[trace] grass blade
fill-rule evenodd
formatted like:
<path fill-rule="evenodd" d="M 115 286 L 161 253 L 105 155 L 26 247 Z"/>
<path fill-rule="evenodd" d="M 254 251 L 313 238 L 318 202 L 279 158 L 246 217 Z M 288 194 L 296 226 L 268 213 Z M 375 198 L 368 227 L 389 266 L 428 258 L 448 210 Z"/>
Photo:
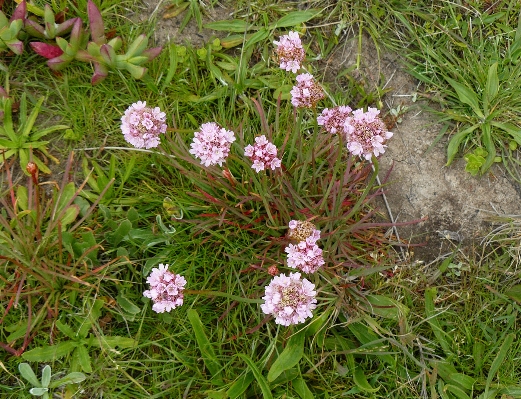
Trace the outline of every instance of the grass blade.
<path fill-rule="evenodd" d="M 502 344 L 498 353 L 492 364 L 487 377 L 485 389 L 485 398 L 487 394 L 493 379 L 501 366 L 507 355 L 509 350 L 510 350 L 513 342 L 515 338 L 515 333 L 510 333 L 512 334 L 507 335 L 505 339 Z"/>

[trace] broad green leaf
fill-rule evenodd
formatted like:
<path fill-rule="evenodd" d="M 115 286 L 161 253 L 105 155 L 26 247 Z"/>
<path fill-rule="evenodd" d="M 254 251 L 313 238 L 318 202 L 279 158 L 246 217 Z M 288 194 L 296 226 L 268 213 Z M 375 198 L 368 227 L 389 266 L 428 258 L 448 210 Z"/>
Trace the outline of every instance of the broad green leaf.
<path fill-rule="evenodd" d="M 65 130 L 70 128 L 69 126 L 65 125 L 56 125 L 38 131 L 30 135 L 31 141 L 36 141 L 45 136 L 55 131 L 60 130 Z"/>
<path fill-rule="evenodd" d="M 499 91 L 499 79 L 497 70 L 498 68 L 498 63 L 496 62 L 490 66 L 488 73 L 487 80 L 484 93 L 484 98 L 486 101 L 485 112 L 488 116 L 489 111 L 489 107 L 492 102 L 497 95 Z"/>
<path fill-rule="evenodd" d="M 463 389 L 468 391 L 472 390 L 475 383 L 476 383 L 476 379 L 474 378 L 461 373 L 451 373 L 449 377 L 449 381 L 459 386 Z"/>
<path fill-rule="evenodd" d="M 306 336 L 309 337 L 314 337 L 323 327 L 329 318 L 329 317 L 333 310 L 333 308 L 331 307 L 326 310 L 322 312 L 319 316 L 313 318 L 312 320 L 307 327 L 305 331 Z"/>
<path fill-rule="evenodd" d="M 20 363 L 18 367 L 20 373 L 23 378 L 29 382 L 32 386 L 36 387 L 40 387 L 42 386 L 40 381 L 39 381 L 31 367 L 28 363 Z"/>
<path fill-rule="evenodd" d="M 134 315 L 140 313 L 142 309 L 124 295 L 121 292 L 116 298 L 116 300 L 118 304 L 125 312 Z"/>
<path fill-rule="evenodd" d="M 377 392 L 379 389 L 379 387 L 377 388 L 372 387 L 368 382 L 363 369 L 360 367 L 356 367 L 353 373 L 353 379 L 358 388 L 366 392 Z"/>
<path fill-rule="evenodd" d="M 506 122 L 502 122 L 490 121 L 491 125 L 500 129 L 510 134 L 517 144 L 521 145 L 521 128 L 520 128 L 512 123 Z"/>
<path fill-rule="evenodd" d="M 79 215 L 80 209 L 77 205 L 72 205 L 67 208 L 61 219 L 61 224 L 62 230 L 65 230 L 69 224 L 76 220 L 77 216 Z"/>
<path fill-rule="evenodd" d="M 198 344 L 204 362 L 211 375 L 218 380 L 222 380 L 221 373 L 222 366 L 216 356 L 211 343 L 207 337 L 202 323 L 196 310 L 194 309 L 188 309 L 187 315 L 194 331 L 196 340 Z"/>
<path fill-rule="evenodd" d="M 515 338 L 515 333 L 510 333 L 512 334 L 507 335 L 504 340 L 491 366 L 487 377 L 485 389 L 485 393 L 487 393 L 493 380 L 501 366 L 511 348 L 513 342 Z"/>
<path fill-rule="evenodd" d="M 77 361 L 83 371 L 87 373 L 91 373 L 92 371 L 91 359 L 87 348 L 83 345 L 79 345 L 76 349 L 73 355 L 77 358 Z"/>
<path fill-rule="evenodd" d="M 367 326 L 359 322 L 349 323 L 348 328 L 351 332 L 363 345 L 367 349 L 374 349 L 373 355 L 377 356 L 387 363 L 393 367 L 396 367 L 396 362 L 393 356 L 389 354 L 381 354 L 375 349 L 383 345 L 379 343 L 380 337 L 374 333 L 372 329 Z"/>
<path fill-rule="evenodd" d="M 44 387 L 48 387 L 50 383 L 51 377 L 51 367 L 48 365 L 47 365 L 43 368 L 42 373 L 42 379 L 41 379 L 43 388 Z"/>
<path fill-rule="evenodd" d="M 70 182 L 60 191 L 59 196 L 59 198 L 55 212 L 55 215 L 60 215 L 60 214 L 64 209 L 67 204 L 72 202 L 76 192 L 76 188 L 74 182 Z"/>
<path fill-rule="evenodd" d="M 217 21 L 205 24 L 204 26 L 206 29 L 210 29 L 218 31 L 222 31 L 239 33 L 243 33 L 249 29 L 249 24 L 245 20 L 241 19 L 234 19 L 232 20 L 227 20 Z"/>
<path fill-rule="evenodd" d="M 244 354 L 239 353 L 238 356 L 245 361 L 248 366 L 252 372 L 260 388 L 264 399 L 272 399 L 273 397 L 271 393 L 271 390 L 265 378 L 255 364 L 251 358 Z"/>
<path fill-rule="evenodd" d="M 66 341 L 55 345 L 35 348 L 22 354 L 22 357 L 24 360 L 38 362 L 45 362 L 52 361 L 65 356 L 72 352 L 78 345 L 78 342 L 74 341 Z"/>
<path fill-rule="evenodd" d="M 269 32 L 264 27 L 257 32 L 249 36 L 246 41 L 244 46 L 244 50 L 260 41 L 264 40 L 269 36 Z"/>
<path fill-rule="evenodd" d="M 120 242 L 124 240 L 124 239 L 129 233 L 132 228 L 132 226 L 131 222 L 127 219 L 126 219 L 122 221 L 118 227 L 111 236 L 111 243 L 114 247 L 118 246 Z"/>
<path fill-rule="evenodd" d="M 79 383 L 85 380 L 86 378 L 85 374 L 84 374 L 80 372 L 72 372 L 70 373 L 64 377 L 52 382 L 50 385 L 50 388 L 56 388 L 65 385 Z"/>
<path fill-rule="evenodd" d="M 484 115 L 481 109 L 480 109 L 478 97 L 474 91 L 468 87 L 450 78 L 446 77 L 446 80 L 449 82 L 456 92 L 460 101 L 465 104 L 469 105 L 477 116 L 483 119 Z"/>
<path fill-rule="evenodd" d="M 469 395 L 462 389 L 461 388 L 451 384 L 447 384 L 443 387 L 445 392 L 449 392 L 451 393 L 459 399 L 470 399 Z"/>
<path fill-rule="evenodd" d="M 233 384 L 226 393 L 230 399 L 236 399 L 246 391 L 252 382 L 255 378 L 252 372 L 247 372 L 249 373 L 242 374 Z"/>
<path fill-rule="evenodd" d="M 6 99 L 5 102 L 4 109 L 3 122 L 3 126 L 2 133 L 6 135 L 12 142 L 16 143 L 19 141 L 19 137 L 14 130 L 13 126 L 12 117 L 12 103 L 11 99 Z"/>
<path fill-rule="evenodd" d="M 521 303 L 521 284 L 519 284 L 511 287 L 504 292 L 507 296 L 516 301 L 519 303 Z"/>
<path fill-rule="evenodd" d="M 438 319 L 439 314 L 437 312 L 434 305 L 434 300 L 436 296 L 437 292 L 436 288 L 429 288 L 425 290 L 425 308 L 427 320 L 444 352 L 448 355 L 452 354 L 452 344 L 450 336 L 444 331 Z"/>
<path fill-rule="evenodd" d="M 462 141 L 480 125 L 476 124 L 455 134 L 450 140 L 447 149 L 447 161 L 446 166 L 449 166 L 452 162 L 459 149 L 459 147 Z"/>
<path fill-rule="evenodd" d="M 17 187 L 16 196 L 16 202 L 18 207 L 22 210 L 28 210 L 28 192 L 27 187 L 21 185 Z"/>
<path fill-rule="evenodd" d="M 398 320 L 399 318 L 408 315 L 409 310 L 406 306 L 392 299 L 382 295 L 375 295 L 371 294 L 366 296 L 368 303 L 364 304 L 369 311 L 376 315 L 386 318 Z"/>
<path fill-rule="evenodd" d="M 57 320 L 55 323 L 55 324 L 59 331 L 66 335 L 68 338 L 73 339 L 77 339 L 76 334 L 72 328 L 66 324 L 61 321 L 62 320 Z"/>
<path fill-rule="evenodd" d="M 287 27 L 292 27 L 308 21 L 313 18 L 319 15 L 321 11 L 312 10 L 298 11 L 294 11 L 287 14 L 282 17 L 277 21 L 274 24 L 270 25 L 270 29 L 280 28 Z"/>
<path fill-rule="evenodd" d="M 295 334 L 289 339 L 285 348 L 275 361 L 269 370 L 267 378 L 269 382 L 273 381 L 283 372 L 297 365 L 303 355 L 305 338 L 305 329 Z"/>
<path fill-rule="evenodd" d="M 300 397 L 302 399 L 314 399 L 314 395 L 313 394 L 310 390 L 302 377 L 297 377 L 299 378 L 294 379 L 292 383 L 292 385 L 294 389 Z"/>

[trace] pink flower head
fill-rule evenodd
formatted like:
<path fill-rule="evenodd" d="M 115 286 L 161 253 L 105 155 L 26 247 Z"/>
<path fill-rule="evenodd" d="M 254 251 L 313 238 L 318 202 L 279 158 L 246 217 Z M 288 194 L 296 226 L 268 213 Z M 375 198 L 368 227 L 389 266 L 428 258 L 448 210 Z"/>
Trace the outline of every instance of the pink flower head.
<path fill-rule="evenodd" d="M 148 149 L 157 147 L 160 142 L 159 135 L 165 133 L 167 129 L 166 120 L 166 114 L 160 111 L 160 107 L 151 108 L 146 106 L 146 102 L 139 101 L 130 106 L 125 112 L 121 119 L 122 122 L 121 127 L 125 140 L 137 148 L 143 148 Z"/>
<path fill-rule="evenodd" d="M 151 298 L 154 303 L 152 309 L 158 313 L 168 312 L 173 309 L 183 304 L 183 293 L 186 282 L 185 278 L 180 275 L 174 274 L 168 270 L 168 265 L 159 264 L 159 268 L 153 268 L 151 273 L 147 279 L 147 283 L 150 284 L 150 290 L 143 291 L 143 295 L 148 298 Z"/>
<path fill-rule="evenodd" d="M 275 41 L 273 42 L 276 47 L 275 51 L 278 56 L 280 64 L 280 68 L 295 73 L 301 68 L 301 64 L 305 57 L 305 53 L 298 33 L 296 32 L 290 31 L 288 35 L 281 36 L 279 41 Z"/>
<path fill-rule="evenodd" d="M 344 129 L 344 124 L 347 118 L 351 114 L 352 110 L 349 106 L 337 106 L 331 109 L 325 108 L 322 112 L 317 118 L 318 125 L 323 126 L 328 133 L 334 134 L 339 133 L 343 133 Z"/>
<path fill-rule="evenodd" d="M 268 141 L 266 137 L 263 135 L 255 138 L 255 145 L 249 145 L 245 147 L 245 156 L 251 159 L 253 162 L 252 168 L 257 172 L 270 168 L 273 170 L 281 166 L 281 160 L 277 156 L 277 149 L 275 145 Z"/>
<path fill-rule="evenodd" d="M 288 238 L 297 242 L 305 241 L 306 239 L 311 238 L 316 242 L 320 237 L 320 231 L 316 229 L 315 225 L 308 221 L 291 220 L 289 223 L 289 227 Z"/>
<path fill-rule="evenodd" d="M 287 326 L 304 322 L 306 318 L 312 318 L 312 310 L 316 308 L 316 296 L 315 285 L 305 279 L 300 279 L 301 273 L 290 273 L 289 277 L 283 274 L 274 277 L 268 286 L 265 287 L 265 295 L 262 299 L 266 302 L 260 306 L 262 310 L 265 314 L 272 314 L 275 318 L 275 323 Z"/>
<path fill-rule="evenodd" d="M 344 130 L 346 135 L 347 147 L 352 154 L 361 156 L 370 161 L 373 154 L 377 156 L 385 152 L 385 147 L 384 142 L 393 136 L 393 133 L 388 131 L 386 126 L 379 116 L 380 111 L 375 108 L 368 108 L 367 113 L 360 109 L 353 111 L 353 115 L 347 118 L 344 125 Z"/>
<path fill-rule="evenodd" d="M 308 73 L 298 75 L 296 78 L 297 84 L 292 88 L 291 93 L 292 97 L 291 101 L 294 106 L 300 108 L 314 108 L 320 99 L 324 98 L 324 93 L 321 87 L 314 79 L 312 75 Z"/>
<path fill-rule="evenodd" d="M 220 167 L 229 154 L 231 145 L 235 140 L 234 132 L 220 127 L 217 123 L 211 122 L 202 124 L 199 131 L 195 132 L 193 140 L 189 152 L 201 160 L 201 164 L 208 166 L 219 164 Z"/>
<path fill-rule="evenodd" d="M 322 249 L 320 249 L 316 243 L 317 238 L 314 236 L 310 236 L 306 240 L 302 241 L 295 245 L 290 243 L 284 250 L 288 254 L 288 258 L 287 262 L 289 267 L 293 268 L 297 268 L 305 273 L 315 273 L 319 268 L 325 264 L 322 253 Z"/>

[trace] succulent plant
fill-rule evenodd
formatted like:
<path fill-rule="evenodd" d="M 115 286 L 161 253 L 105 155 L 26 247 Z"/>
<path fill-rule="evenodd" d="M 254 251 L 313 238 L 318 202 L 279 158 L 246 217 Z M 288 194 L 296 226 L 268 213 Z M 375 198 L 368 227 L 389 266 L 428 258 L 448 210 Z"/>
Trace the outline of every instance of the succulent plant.
<path fill-rule="evenodd" d="M 52 39 L 67 34 L 72 30 L 73 26 L 78 18 L 72 18 L 58 24 L 57 21 L 57 17 L 50 6 L 46 4 L 44 8 L 44 24 L 43 26 L 34 20 L 30 18 L 25 19 L 24 28 L 28 34 L 39 39 Z"/>
<path fill-rule="evenodd" d="M 23 50 L 23 43 L 17 38 L 23 26 L 26 14 L 26 4 L 24 0 L 16 8 L 11 18 L 8 20 L 4 13 L 0 10 L 0 53 L 9 50 L 18 55 L 22 54 Z"/>
<path fill-rule="evenodd" d="M 81 61 L 93 63 L 95 71 L 90 83 L 95 84 L 100 82 L 107 77 L 109 69 L 126 69 L 136 79 L 142 78 L 147 70 L 142 65 L 158 56 L 163 48 L 159 47 L 147 49 L 148 39 L 146 35 L 139 35 L 128 48 L 125 54 L 119 55 L 115 53 L 122 47 L 123 42 L 120 37 L 116 37 L 107 42 L 107 39 L 104 33 L 104 26 L 101 14 L 99 10 L 93 2 L 89 0 L 87 6 L 90 28 L 91 40 L 88 44 L 86 50 L 79 50 L 76 55 L 76 59 Z"/>

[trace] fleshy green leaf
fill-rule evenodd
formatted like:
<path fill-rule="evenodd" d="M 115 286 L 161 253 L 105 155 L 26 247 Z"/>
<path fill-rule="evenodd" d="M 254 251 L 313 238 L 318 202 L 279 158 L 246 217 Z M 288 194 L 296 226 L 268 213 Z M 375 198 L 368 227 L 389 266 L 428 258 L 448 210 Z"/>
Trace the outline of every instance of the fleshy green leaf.
<path fill-rule="evenodd" d="M 310 390 L 302 377 L 298 377 L 292 381 L 292 383 L 293 387 L 301 399 L 314 399 L 314 395 L 313 394 Z"/>
<path fill-rule="evenodd" d="M 252 372 L 247 372 L 249 373 L 242 374 L 233 384 L 226 393 L 230 399 L 235 399 L 239 397 L 246 391 L 252 382 L 255 378 Z"/>
<path fill-rule="evenodd" d="M 85 374 L 84 374 L 80 372 L 72 372 L 70 373 L 64 377 L 57 380 L 50 384 L 50 388 L 56 388 L 61 386 L 70 384 L 79 383 L 85 380 L 86 378 Z"/>
<path fill-rule="evenodd" d="M 62 342 L 56 345 L 35 348 L 22 354 L 22 357 L 24 360 L 38 362 L 45 362 L 52 361 L 59 358 L 63 357 L 71 353 L 78 344 L 76 341 L 65 341 L 67 342 Z"/>
<path fill-rule="evenodd" d="M 369 384 L 362 368 L 360 367 L 356 367 L 353 373 L 353 379 L 358 388 L 366 392 L 375 392 L 379 390 L 379 386 L 378 388 L 374 388 Z"/>
<path fill-rule="evenodd" d="M 447 149 L 447 161 L 446 166 L 450 165 L 452 162 L 459 149 L 459 147 L 462 141 L 480 125 L 476 124 L 455 134 L 450 140 Z"/>
<path fill-rule="evenodd" d="M 518 302 L 519 303 L 521 303 L 521 284 L 519 284 L 511 287 L 505 291 L 505 295 Z"/>
<path fill-rule="evenodd" d="M 488 73 L 487 80 L 484 93 L 484 97 L 486 101 L 485 111 L 488 115 L 489 110 L 488 109 L 490 105 L 499 92 L 499 79 L 497 70 L 498 68 L 498 63 L 496 62 L 490 66 Z"/>
<path fill-rule="evenodd" d="M 280 19 L 270 26 L 271 29 L 296 26 L 302 23 L 306 22 L 319 15 L 322 11 L 310 10 L 300 11 L 294 11 L 287 14 L 280 18 Z"/>
<path fill-rule="evenodd" d="M 204 28 L 218 31 L 222 31 L 239 33 L 243 33 L 249 29 L 249 24 L 245 20 L 241 19 L 234 19 L 232 20 L 226 20 L 211 22 L 204 25 Z"/>

